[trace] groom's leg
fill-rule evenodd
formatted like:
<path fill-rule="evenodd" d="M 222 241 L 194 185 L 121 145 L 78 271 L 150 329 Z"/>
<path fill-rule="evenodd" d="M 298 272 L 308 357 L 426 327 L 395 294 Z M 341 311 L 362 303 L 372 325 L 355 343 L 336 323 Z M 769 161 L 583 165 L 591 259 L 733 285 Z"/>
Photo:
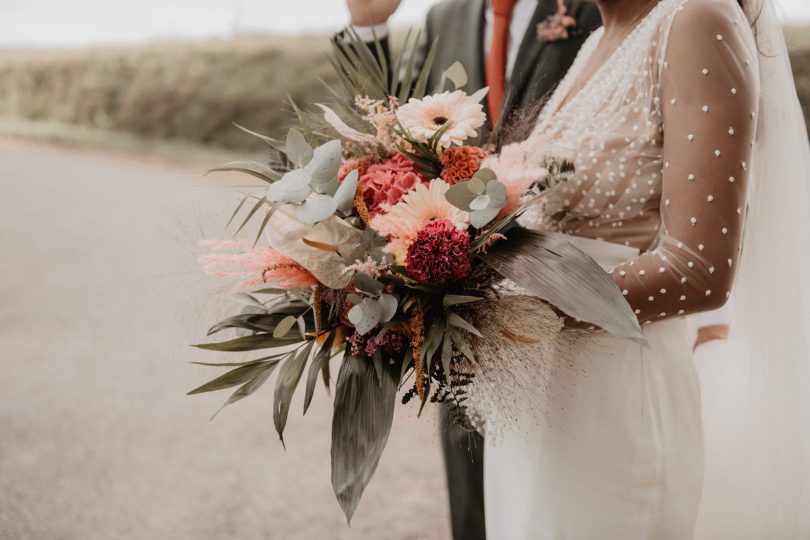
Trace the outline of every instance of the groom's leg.
<path fill-rule="evenodd" d="M 483 465 L 484 439 L 477 433 L 467 431 L 452 420 L 452 405 L 443 403 L 440 407 L 440 432 L 447 476 L 453 537 L 456 540 L 485 540 Z"/>

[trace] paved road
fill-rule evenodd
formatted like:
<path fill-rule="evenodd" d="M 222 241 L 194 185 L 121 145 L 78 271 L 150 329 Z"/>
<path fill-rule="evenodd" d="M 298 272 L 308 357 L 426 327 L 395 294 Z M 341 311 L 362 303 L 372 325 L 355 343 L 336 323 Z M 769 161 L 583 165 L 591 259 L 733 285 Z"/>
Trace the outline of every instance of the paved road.
<path fill-rule="evenodd" d="M 413 409 L 400 408 L 386 454 L 349 530 L 331 493 L 328 468 L 329 399 L 320 387 L 307 417 L 293 411 L 286 436 L 288 451 L 284 453 L 273 430 L 270 392 L 265 391 L 225 410 L 213 423 L 208 419 L 226 395 L 186 397 L 183 393 L 212 374 L 187 362 L 211 355 L 185 346 L 201 338 L 202 330 L 231 307 L 225 294 L 213 294 L 221 284 L 199 274 L 197 239 L 219 237 L 235 196 L 197 173 L 110 155 L 0 140 L 0 538 L 95 539 L 443 539 L 449 536 L 444 482 L 433 418 L 415 419 Z M 301 396 L 297 394 L 292 410 L 301 411 Z"/>

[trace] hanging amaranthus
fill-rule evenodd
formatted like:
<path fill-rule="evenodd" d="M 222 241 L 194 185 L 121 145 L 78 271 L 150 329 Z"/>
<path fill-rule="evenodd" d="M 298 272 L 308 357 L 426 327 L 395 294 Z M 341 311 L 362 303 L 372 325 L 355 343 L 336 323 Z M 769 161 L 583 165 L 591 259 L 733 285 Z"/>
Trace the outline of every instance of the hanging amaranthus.
<path fill-rule="evenodd" d="M 410 343 L 412 348 L 414 363 L 415 381 L 417 393 L 420 399 L 424 401 L 425 397 L 425 375 L 424 368 L 421 361 L 421 350 L 425 339 L 424 326 L 424 320 L 421 306 L 417 303 L 414 307 L 413 313 L 408 321 L 408 328 L 410 335 Z"/>

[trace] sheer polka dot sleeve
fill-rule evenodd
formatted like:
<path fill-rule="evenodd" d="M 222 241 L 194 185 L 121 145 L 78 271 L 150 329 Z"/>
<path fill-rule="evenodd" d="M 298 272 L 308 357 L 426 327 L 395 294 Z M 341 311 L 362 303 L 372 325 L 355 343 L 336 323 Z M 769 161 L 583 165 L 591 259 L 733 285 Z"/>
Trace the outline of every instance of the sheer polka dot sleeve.
<path fill-rule="evenodd" d="M 660 62 L 660 95 L 663 137 L 663 169 L 660 201 L 661 227 L 655 246 L 637 258 L 614 269 L 612 274 L 642 323 L 720 308 L 729 296 L 741 245 L 750 162 L 755 131 L 758 94 L 758 75 L 756 71 L 756 51 L 748 22 L 732 0 L 692 0 L 682 5 L 674 17 Z"/>

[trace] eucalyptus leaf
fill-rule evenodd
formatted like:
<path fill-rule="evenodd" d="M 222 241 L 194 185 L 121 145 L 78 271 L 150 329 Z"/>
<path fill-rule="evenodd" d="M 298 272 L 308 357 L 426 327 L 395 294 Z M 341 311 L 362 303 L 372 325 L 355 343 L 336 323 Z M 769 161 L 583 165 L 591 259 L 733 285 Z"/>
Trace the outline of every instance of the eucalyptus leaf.
<path fill-rule="evenodd" d="M 285 153 L 290 161 L 297 167 L 303 167 L 309 163 L 313 156 L 313 150 L 307 142 L 302 134 L 298 130 L 291 128 L 288 132 L 286 140 Z"/>
<path fill-rule="evenodd" d="M 357 169 L 355 169 L 348 174 L 340 184 L 333 196 L 337 207 L 337 210 L 343 213 L 349 212 L 354 206 L 354 200 L 359 180 L 359 173 Z"/>
<path fill-rule="evenodd" d="M 311 178 L 312 184 L 325 184 L 330 182 L 337 181 L 337 176 L 340 169 L 342 157 L 341 152 L 341 141 L 337 139 L 327 142 L 315 149 L 311 160 L 307 165 Z"/>
<path fill-rule="evenodd" d="M 349 524 L 364 491 L 375 471 L 387 442 L 393 419 L 399 376 L 396 366 L 383 365 L 379 384 L 371 362 L 349 355 L 344 359 L 338 376 L 332 424 L 331 476 L 334 492 Z"/>
<path fill-rule="evenodd" d="M 348 315 L 349 319 L 355 327 L 356 331 L 363 335 L 369 332 L 380 323 L 382 312 L 382 308 L 375 299 L 367 298 L 350 309 Z"/>
<path fill-rule="evenodd" d="M 392 295 L 386 294 L 382 294 L 378 300 L 378 303 L 381 308 L 381 322 L 385 323 L 391 320 L 396 314 L 398 306 L 398 299 Z"/>
<path fill-rule="evenodd" d="M 276 430 L 283 445 L 284 445 L 283 432 L 286 425 L 290 405 L 294 392 L 303 373 L 306 362 L 314 344 L 314 341 L 310 341 L 293 355 L 292 355 L 281 365 L 275 387 L 273 409 L 273 419 Z"/>
<path fill-rule="evenodd" d="M 484 193 L 482 193 L 470 202 L 469 207 L 471 211 L 478 211 L 486 209 L 490 206 L 491 200 L 490 196 Z"/>
<path fill-rule="evenodd" d="M 315 183 L 314 181 L 310 184 L 314 192 L 319 194 L 323 194 L 331 196 L 334 194 L 341 184 L 337 178 L 333 178 L 333 179 L 327 182 L 319 183 Z"/>
<path fill-rule="evenodd" d="M 465 183 L 467 189 L 476 195 L 479 196 L 485 192 L 486 188 L 486 183 L 482 180 L 478 178 L 474 177 Z"/>
<path fill-rule="evenodd" d="M 267 191 L 266 198 L 271 201 L 287 203 L 297 203 L 305 200 L 312 192 L 312 188 L 309 184 L 310 180 L 309 172 L 305 169 L 297 169 L 287 173 L 278 181 L 270 185 Z"/>
<path fill-rule="evenodd" d="M 470 224 L 479 229 L 483 228 L 493 220 L 497 216 L 501 209 L 496 207 L 494 208 L 486 208 L 482 210 L 473 211 L 469 213 Z"/>
<path fill-rule="evenodd" d="M 495 207 L 502 208 L 505 204 L 507 200 L 507 191 L 505 185 L 493 179 L 486 183 L 486 193 L 490 198 L 490 206 Z"/>
<path fill-rule="evenodd" d="M 455 90 L 466 85 L 468 81 L 468 77 L 463 65 L 460 62 L 456 61 L 450 67 L 445 70 L 444 75 L 454 84 Z"/>
<path fill-rule="evenodd" d="M 452 186 L 445 192 L 445 197 L 448 202 L 454 206 L 464 211 L 470 211 L 470 204 L 477 196 L 477 194 L 470 190 L 469 187 L 468 181 L 463 181 Z"/>
<path fill-rule="evenodd" d="M 299 220 L 307 224 L 314 224 L 324 220 L 332 216 L 337 209 L 335 201 L 331 196 L 323 194 L 316 194 L 305 201 L 302 205 L 297 208 L 297 216 Z"/>
<path fill-rule="evenodd" d="M 485 167 L 481 167 L 474 175 L 473 178 L 481 181 L 488 184 L 488 183 L 497 178 L 496 173 L 491 169 Z"/>
<path fill-rule="evenodd" d="M 571 244 L 563 234 L 513 229 L 506 240 L 498 243 L 486 253 L 479 254 L 480 258 L 498 273 L 576 319 L 591 323 L 618 337 L 626 338 L 641 344 L 647 344 L 636 317 L 618 287 L 604 270 L 589 256 Z"/>

